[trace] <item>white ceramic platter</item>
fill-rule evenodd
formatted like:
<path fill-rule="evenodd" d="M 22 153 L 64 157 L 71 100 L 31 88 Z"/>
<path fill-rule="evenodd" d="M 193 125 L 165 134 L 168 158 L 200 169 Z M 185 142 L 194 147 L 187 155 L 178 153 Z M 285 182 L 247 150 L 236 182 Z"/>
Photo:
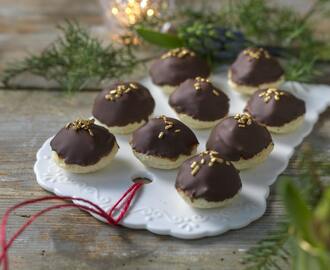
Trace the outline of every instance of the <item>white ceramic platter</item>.
<path fill-rule="evenodd" d="M 152 183 L 144 186 L 121 224 L 126 227 L 138 229 L 146 229 L 157 234 L 169 235 L 180 238 L 193 239 L 218 235 L 232 229 L 237 229 L 245 226 L 264 215 L 266 207 L 266 199 L 269 193 L 269 186 L 274 183 L 280 173 L 284 171 L 294 151 L 294 147 L 301 143 L 304 137 L 310 133 L 320 114 L 330 103 L 330 87 L 322 85 L 304 85 L 296 83 L 288 82 L 282 88 L 292 92 L 306 102 L 307 111 L 304 123 L 298 130 L 287 135 L 273 135 L 275 145 L 274 150 L 265 162 L 253 169 L 241 172 L 243 187 L 239 196 L 233 203 L 224 208 L 205 210 L 194 209 L 187 205 L 177 193 L 174 187 L 177 170 L 170 171 L 146 168 L 134 157 L 128 143 L 130 136 L 116 136 L 120 149 L 113 163 L 107 168 L 92 174 L 80 175 L 68 173 L 58 167 L 51 159 L 50 138 L 45 142 L 37 153 L 37 160 L 34 168 L 38 183 L 45 189 L 58 195 L 65 195 L 85 198 L 94 202 L 106 210 L 110 209 L 113 204 L 132 183 L 132 178 L 139 176 L 145 176 L 151 179 Z M 212 81 L 230 96 L 230 114 L 241 112 L 246 102 L 246 98 L 230 90 L 226 82 L 226 76 L 222 74 L 212 76 Z M 148 78 L 141 82 L 149 88 L 156 102 L 155 116 L 164 114 L 175 118 L 175 114 L 167 104 L 168 97 L 157 87 L 152 84 Z M 200 143 L 199 151 L 203 150 L 210 131 L 194 131 Z"/>

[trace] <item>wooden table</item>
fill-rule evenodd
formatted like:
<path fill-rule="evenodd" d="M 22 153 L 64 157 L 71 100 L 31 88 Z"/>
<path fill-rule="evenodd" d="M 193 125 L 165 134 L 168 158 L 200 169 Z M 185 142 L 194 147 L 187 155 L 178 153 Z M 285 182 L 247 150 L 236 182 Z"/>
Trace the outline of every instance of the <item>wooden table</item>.
<path fill-rule="evenodd" d="M 243 229 L 232 231 L 220 236 L 198 240 L 186 241 L 166 236 L 158 236 L 143 230 L 133 230 L 106 226 L 78 210 L 52 212 L 40 219 L 16 241 L 10 253 L 12 269 L 138 269 L 243 269 L 239 262 L 245 249 L 253 245 L 269 231 L 283 214 L 282 204 L 274 188 L 272 188 L 266 213 L 262 218 Z M 27 90 L 9 90 L 2 87 L 0 96 L 0 216 L 10 206 L 20 201 L 46 195 L 45 191 L 37 185 L 33 171 L 36 152 L 46 138 L 52 135 L 65 123 L 79 116 L 86 117 L 90 115 L 90 109 L 96 92 L 85 92 L 69 97 L 57 91 Z M 87 0 L 54 0 L 50 1 L 34 0 L 0 0 L 0 73 L 7 60 L 24 56 L 29 51 L 35 52 L 40 50 L 56 37 L 54 26 L 66 17 L 79 20 L 96 28 L 103 24 L 97 1 Z M 322 116 L 310 136 L 305 139 L 304 143 L 309 143 L 317 151 L 329 151 L 330 127 L 330 108 Z M 15 212 L 9 224 L 9 235 L 33 212 L 43 208 L 45 203 Z M 34 84 L 35 78 L 28 78 L 21 80 L 22 89 Z M 284 174 L 291 175 L 294 171 L 291 162 Z M 321 81 L 325 83 L 330 81 L 328 72 Z M 300 149 L 295 154 L 299 155 Z"/>

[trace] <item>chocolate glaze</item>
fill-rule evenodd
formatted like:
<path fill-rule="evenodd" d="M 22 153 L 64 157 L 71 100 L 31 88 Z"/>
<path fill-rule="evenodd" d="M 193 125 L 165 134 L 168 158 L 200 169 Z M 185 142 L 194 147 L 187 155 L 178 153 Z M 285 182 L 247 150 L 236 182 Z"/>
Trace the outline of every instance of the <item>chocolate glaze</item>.
<path fill-rule="evenodd" d="M 178 113 L 186 114 L 190 116 L 195 119 L 203 121 L 214 121 L 220 119 L 224 117 L 228 114 L 229 108 L 229 99 L 225 93 L 215 87 L 212 83 L 208 82 L 200 82 L 200 89 L 196 91 L 195 84 L 199 82 L 195 79 L 189 79 L 184 82 L 170 95 L 169 102 L 170 106 Z"/>
<path fill-rule="evenodd" d="M 237 161 L 242 158 L 245 159 L 249 159 L 251 158 L 266 148 L 272 143 L 272 139 L 270 134 L 265 127 L 260 125 L 256 121 L 251 121 L 251 124 L 244 127 L 240 127 L 236 119 L 232 116 L 224 119 L 213 129 L 209 137 L 206 145 L 206 149 L 210 150 L 214 150 L 218 152 L 220 156 L 228 160 Z"/>
<path fill-rule="evenodd" d="M 282 94 L 277 101 L 274 97 L 274 95 L 270 98 L 268 102 L 264 102 L 264 97 L 260 97 L 259 95 L 268 90 L 266 89 L 256 91 L 250 98 L 244 110 L 250 114 L 256 121 L 262 124 L 269 126 L 279 127 L 294 120 L 299 117 L 305 114 L 306 111 L 305 106 L 305 102 L 288 92 L 283 91 L 279 91 L 285 94 Z"/>
<path fill-rule="evenodd" d="M 150 68 L 149 72 L 152 80 L 154 84 L 162 86 L 165 85 L 173 86 L 177 86 L 184 81 L 189 78 L 194 78 L 198 76 L 204 77 L 208 77 L 210 74 L 210 68 L 206 61 L 205 61 L 196 55 L 194 56 L 186 56 L 181 58 L 173 56 L 163 59 L 158 59 L 153 62 Z"/>
<path fill-rule="evenodd" d="M 210 159 L 209 155 L 203 155 L 203 157 L 196 155 L 183 163 L 177 175 L 175 186 L 179 191 L 182 191 L 192 199 L 198 199 L 202 198 L 208 201 L 217 202 L 231 198 L 238 193 L 242 186 L 241 180 L 238 172 L 230 162 L 214 163 L 212 166 L 208 166 Z M 191 165 L 195 162 L 199 163 L 202 158 L 205 158 L 205 163 L 201 165 L 200 169 L 196 175 L 192 175 L 191 170 Z"/>
<path fill-rule="evenodd" d="M 155 107 L 155 103 L 148 89 L 139 83 L 135 82 L 119 83 L 119 82 L 112 85 L 108 88 L 100 92 L 96 98 L 94 104 L 92 112 L 93 116 L 102 123 L 108 126 L 125 126 L 132 123 L 136 122 L 140 122 L 143 120 L 147 121 L 149 117 L 152 113 Z M 109 90 L 114 89 L 119 85 L 123 85 L 127 86 L 132 83 L 137 86 L 137 88 L 124 94 L 118 98 L 117 98 L 112 101 L 105 98 L 109 94 Z"/>
<path fill-rule="evenodd" d="M 93 124 L 90 128 L 93 135 L 92 137 L 88 130 L 83 129 L 75 130 L 71 128 L 67 128 L 65 127 L 60 130 L 51 141 L 50 144 L 52 150 L 56 152 L 61 159 L 64 159 L 65 164 L 75 164 L 85 166 L 96 164 L 101 158 L 109 154 L 113 148 L 116 143 L 116 140 L 113 134 L 103 127 Z"/>
<path fill-rule="evenodd" d="M 281 66 L 277 60 L 266 52 L 267 53 L 261 52 L 259 58 L 254 58 L 246 54 L 246 50 L 243 50 L 238 56 L 230 68 L 231 76 L 231 80 L 235 83 L 242 85 L 253 86 L 257 86 L 264 83 L 269 83 L 274 82 L 280 79 L 284 72 Z M 258 52 L 259 48 L 248 48 L 253 52 Z"/>
<path fill-rule="evenodd" d="M 173 127 L 169 129 L 165 130 L 165 124 L 162 118 L 155 118 L 151 119 L 145 125 L 138 129 L 133 133 L 131 143 L 132 149 L 140 153 L 171 159 L 175 159 L 179 157 L 179 155 L 190 155 L 193 148 L 198 145 L 198 141 L 196 137 L 192 131 L 185 125 L 181 122 L 176 119 L 167 117 L 165 118 L 173 123 Z M 162 138 L 159 138 L 159 134 L 163 132 Z M 180 132 L 175 132 L 175 130 L 180 130 Z"/>

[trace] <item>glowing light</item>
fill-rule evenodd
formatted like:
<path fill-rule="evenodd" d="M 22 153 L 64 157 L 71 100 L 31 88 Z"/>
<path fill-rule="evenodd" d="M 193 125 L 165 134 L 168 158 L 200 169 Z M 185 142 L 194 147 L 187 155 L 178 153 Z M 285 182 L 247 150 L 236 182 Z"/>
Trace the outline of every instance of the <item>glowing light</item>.
<path fill-rule="evenodd" d="M 114 7 L 112 9 L 112 13 L 113 15 L 117 15 L 119 11 L 118 8 Z"/>
<path fill-rule="evenodd" d="M 135 24 L 147 16 L 148 17 L 159 16 L 164 9 L 167 9 L 168 5 L 167 0 L 112 0 L 108 0 L 110 4 L 110 8 L 105 12 L 110 19 L 110 14 L 112 14 L 120 25 L 124 26 L 124 27 Z"/>
<path fill-rule="evenodd" d="M 154 10 L 152 9 L 148 9 L 147 12 L 147 16 L 151 17 L 152 16 L 154 15 Z"/>
<path fill-rule="evenodd" d="M 144 9 L 146 8 L 148 4 L 148 0 L 142 0 L 140 4 L 140 6 L 143 10 Z"/>

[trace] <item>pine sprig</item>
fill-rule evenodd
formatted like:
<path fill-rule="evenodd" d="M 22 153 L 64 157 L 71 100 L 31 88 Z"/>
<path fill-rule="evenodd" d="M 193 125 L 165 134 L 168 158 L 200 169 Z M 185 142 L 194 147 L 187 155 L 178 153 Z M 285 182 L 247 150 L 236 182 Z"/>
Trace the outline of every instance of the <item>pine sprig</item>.
<path fill-rule="evenodd" d="M 303 197 L 307 202 L 311 208 L 314 208 L 320 199 L 325 188 L 321 178 L 324 176 L 328 176 L 330 172 L 329 162 L 329 158 L 326 156 L 316 156 L 308 145 L 303 150 L 303 154 L 298 158 L 296 162 L 296 166 L 299 171 L 298 175 L 295 177 L 295 181 L 298 186 L 299 187 Z"/>
<path fill-rule="evenodd" d="M 69 93 L 83 89 L 91 80 L 98 83 L 105 79 L 116 79 L 133 71 L 136 66 L 143 61 L 136 58 L 129 46 L 116 47 L 112 44 L 104 47 L 99 40 L 93 37 L 84 29 L 75 22 L 68 22 L 58 28 L 63 35 L 39 55 L 31 55 L 22 61 L 11 63 L 4 71 L 2 78 L 3 83 L 8 87 L 14 78 L 23 73 L 28 72 L 45 78 L 48 80 L 54 80 L 59 84 L 61 88 Z"/>
<path fill-rule="evenodd" d="M 286 217 L 277 224 L 277 228 L 269 233 L 266 237 L 257 243 L 257 245 L 248 250 L 243 258 L 242 263 L 246 266 L 245 270 L 269 270 L 282 269 L 284 265 L 289 265 L 294 252 L 290 250 L 293 246 L 292 241 L 295 241 L 294 236 L 290 231 L 291 225 L 287 217 Z M 291 181 L 295 181 L 299 188 L 304 199 L 308 204 L 310 208 L 314 208 L 320 200 L 324 189 L 321 179 L 322 176 L 327 176 L 330 170 L 327 162 L 327 158 L 317 157 L 310 148 L 306 148 L 296 162 L 296 166 L 299 173 L 289 180 Z"/>
<path fill-rule="evenodd" d="M 243 260 L 242 259 L 242 263 L 247 266 L 246 270 L 263 270 L 282 269 L 281 266 L 288 264 L 291 253 L 288 247 L 289 243 L 290 235 L 288 232 L 289 228 L 289 224 L 287 221 L 283 221 L 278 224 L 276 229 L 269 233 L 267 237 L 258 242 L 256 246 L 252 248 L 247 251 Z"/>

